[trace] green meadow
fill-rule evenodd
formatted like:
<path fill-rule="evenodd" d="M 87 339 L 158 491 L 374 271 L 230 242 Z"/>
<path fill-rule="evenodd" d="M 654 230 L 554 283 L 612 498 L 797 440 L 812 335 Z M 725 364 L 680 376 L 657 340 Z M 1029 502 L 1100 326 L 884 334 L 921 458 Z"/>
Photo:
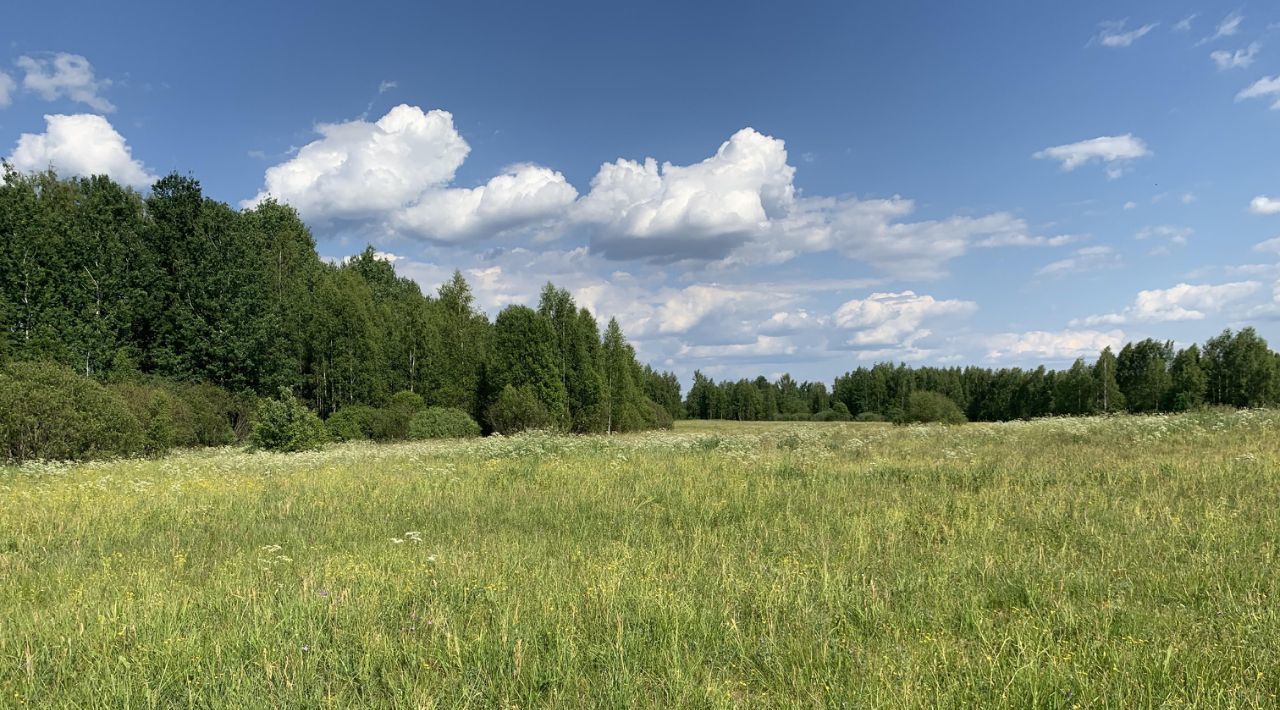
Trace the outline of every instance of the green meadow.
<path fill-rule="evenodd" d="M 0 706 L 97 708 L 432 707 L 1275 707 L 1280 680 L 1280 413 L 1249 410 L 951 426 L 681 422 L 673 432 L 604 436 L 523 435 L 443 442 L 335 445 L 317 452 L 288 455 L 213 448 L 148 459 L 72 464 L 29 464 L 0 471 Z"/>

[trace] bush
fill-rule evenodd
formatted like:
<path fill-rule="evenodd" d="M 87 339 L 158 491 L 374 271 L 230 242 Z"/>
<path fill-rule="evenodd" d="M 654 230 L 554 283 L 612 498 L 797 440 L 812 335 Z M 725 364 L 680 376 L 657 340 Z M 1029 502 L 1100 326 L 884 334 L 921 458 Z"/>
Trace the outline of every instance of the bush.
<path fill-rule="evenodd" d="M 376 422 L 381 414 L 377 409 L 364 405 L 348 405 L 331 414 L 325 423 L 326 427 L 331 438 L 335 441 L 348 441 L 369 439 L 373 437 Z"/>
<path fill-rule="evenodd" d="M 268 399 L 260 402 L 253 428 L 251 440 L 255 448 L 281 452 L 296 452 L 320 448 L 328 439 L 328 434 L 323 423 L 316 414 L 300 402 L 287 390 L 282 390 L 279 399 Z"/>
<path fill-rule="evenodd" d="M 107 388 L 122 398 L 138 421 L 143 438 L 143 451 L 149 454 L 160 454 L 176 446 L 193 446 L 198 443 L 191 427 L 191 408 L 184 401 L 173 395 L 160 385 L 140 382 L 121 382 Z"/>
<path fill-rule="evenodd" d="M 258 407 L 258 398 L 251 394 L 234 394 L 218 386 L 207 383 L 181 383 L 173 386 L 173 392 L 189 404 L 191 411 L 189 426 L 196 444 L 204 446 L 223 446 L 242 441 L 249 437 L 253 430 L 253 420 Z"/>
<path fill-rule="evenodd" d="M 851 418 L 851 413 L 847 405 L 841 401 L 837 401 L 832 404 L 831 408 L 837 416 L 842 417 L 846 421 Z"/>
<path fill-rule="evenodd" d="M 671 414 L 667 409 L 651 399 L 648 402 L 652 413 L 651 418 L 651 428 L 670 430 L 674 428 L 674 419 Z"/>
<path fill-rule="evenodd" d="M 506 385 L 486 413 L 490 425 L 495 432 L 507 435 L 530 429 L 541 429 L 550 428 L 553 424 L 553 419 L 546 409 L 529 388 Z"/>
<path fill-rule="evenodd" d="M 143 452 L 146 444 L 137 419 L 123 399 L 92 379 L 57 364 L 28 362 L 10 364 L 0 370 L 0 457 L 14 462 L 34 459 L 75 460 L 133 455 Z"/>
<path fill-rule="evenodd" d="M 373 418 L 371 435 L 373 439 L 384 440 L 402 440 L 409 437 L 409 426 L 412 419 L 425 405 L 423 398 L 414 392 L 406 391 L 401 391 L 392 396 L 386 407 L 377 411 L 377 415 Z"/>
<path fill-rule="evenodd" d="M 861 422 L 885 422 L 886 418 L 882 415 L 876 412 L 867 411 L 859 413 L 854 419 L 854 421 Z"/>
<path fill-rule="evenodd" d="M 410 422 L 409 435 L 410 439 L 459 438 L 480 436 L 481 428 L 470 415 L 458 409 L 442 407 L 430 407 L 416 414 Z"/>
<path fill-rule="evenodd" d="M 846 408 L 843 414 L 834 409 L 826 409 L 812 415 L 812 421 L 826 422 L 837 421 L 847 421 L 851 418 Z"/>
<path fill-rule="evenodd" d="M 917 391 L 910 395 L 904 418 L 904 422 L 938 422 L 948 424 L 956 424 L 965 423 L 967 419 L 957 404 L 941 393 L 929 391 Z"/>

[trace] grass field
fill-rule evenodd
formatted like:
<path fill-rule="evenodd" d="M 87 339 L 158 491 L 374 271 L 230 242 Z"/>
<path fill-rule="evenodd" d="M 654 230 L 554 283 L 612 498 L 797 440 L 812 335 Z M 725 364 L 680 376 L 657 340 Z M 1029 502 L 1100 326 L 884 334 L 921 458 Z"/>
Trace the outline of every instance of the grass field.
<path fill-rule="evenodd" d="M 159 460 L 0 468 L 0 706 L 145 707 L 1029 707 L 1275 707 L 1280 684 L 1280 413 L 1250 412 L 895 429 L 889 425 L 683 423 L 674 432 L 606 438 L 533 435 L 459 442 L 339 446 L 300 456 L 200 450 Z"/>

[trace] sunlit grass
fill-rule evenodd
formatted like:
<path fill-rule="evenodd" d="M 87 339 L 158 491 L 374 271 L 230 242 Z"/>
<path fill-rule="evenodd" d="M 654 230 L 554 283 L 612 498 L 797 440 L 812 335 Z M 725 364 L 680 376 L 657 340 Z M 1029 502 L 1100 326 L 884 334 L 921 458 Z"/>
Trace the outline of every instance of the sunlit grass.
<path fill-rule="evenodd" d="M 687 423 L 670 433 L 612 437 L 527 436 L 440 443 L 341 446 L 298 456 L 203 450 L 155 460 L 0 469 L 0 706 L 147 707 L 860 706 L 1275 706 L 1280 688 L 1280 414 L 1251 412 L 894 429 L 889 425 Z"/>

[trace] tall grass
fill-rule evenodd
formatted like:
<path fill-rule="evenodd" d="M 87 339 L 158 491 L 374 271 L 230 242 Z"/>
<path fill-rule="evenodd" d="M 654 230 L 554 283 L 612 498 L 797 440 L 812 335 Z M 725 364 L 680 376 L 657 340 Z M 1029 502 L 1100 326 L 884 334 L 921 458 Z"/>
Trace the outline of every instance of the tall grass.
<path fill-rule="evenodd" d="M 69 707 L 957 707 L 1274 707 L 1280 690 L 1280 413 L 1248 412 L 909 428 L 872 424 L 688 424 L 671 433 L 611 437 L 527 436 L 398 445 L 351 444 L 294 456 L 213 449 L 149 461 L 25 466 L 0 473 L 0 705 Z"/>

